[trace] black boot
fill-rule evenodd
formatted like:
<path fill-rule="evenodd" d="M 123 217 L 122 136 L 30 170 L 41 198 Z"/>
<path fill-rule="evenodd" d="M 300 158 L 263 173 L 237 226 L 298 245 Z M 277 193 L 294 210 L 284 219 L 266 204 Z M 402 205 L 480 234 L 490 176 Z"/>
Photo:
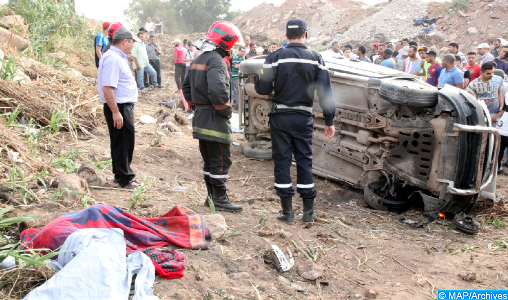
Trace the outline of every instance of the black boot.
<path fill-rule="evenodd" d="M 204 204 L 207 207 L 209 207 L 209 198 L 211 199 L 213 196 L 213 185 L 209 183 L 206 183 L 207 189 L 207 193 L 206 198 Z"/>
<path fill-rule="evenodd" d="M 307 199 L 302 199 L 303 201 L 303 214 L 302 221 L 305 222 L 314 222 L 317 217 L 314 211 L 314 199 L 316 198 L 309 198 Z"/>
<path fill-rule="evenodd" d="M 276 218 L 280 221 L 281 221 L 287 224 L 292 225 L 294 221 L 294 215 L 292 207 L 292 199 L 291 197 L 287 198 L 282 198 L 281 196 L 280 200 L 281 199 L 282 212 L 278 214 Z"/>
<path fill-rule="evenodd" d="M 213 189 L 213 202 L 216 210 L 235 212 L 243 211 L 242 210 L 242 206 L 234 204 L 229 200 L 227 193 L 225 188 L 218 188 L 214 186 Z"/>

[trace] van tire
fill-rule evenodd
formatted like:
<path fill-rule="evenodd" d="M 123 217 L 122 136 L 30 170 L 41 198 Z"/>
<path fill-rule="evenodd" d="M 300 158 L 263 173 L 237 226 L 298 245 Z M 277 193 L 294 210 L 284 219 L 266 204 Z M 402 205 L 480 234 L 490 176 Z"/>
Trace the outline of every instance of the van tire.
<path fill-rule="evenodd" d="M 254 141 L 252 142 L 248 142 L 244 147 L 244 156 L 247 158 L 259 159 L 264 160 L 272 160 L 272 152 L 271 148 L 266 150 L 262 149 L 261 148 L 261 147 L 266 145 L 267 143 L 268 142 Z"/>
<path fill-rule="evenodd" d="M 376 181 L 372 181 L 367 184 L 364 189 L 364 199 L 369 206 L 377 210 L 394 212 L 399 213 L 407 210 L 411 208 L 414 204 L 408 199 L 403 201 L 384 198 L 376 193 L 376 189 L 382 188 L 385 184 L 385 180 L 380 180 Z"/>
<path fill-rule="evenodd" d="M 418 81 L 399 79 L 383 81 L 380 86 L 379 93 L 381 98 L 395 104 L 406 105 L 412 107 L 429 108 L 435 106 L 438 100 L 438 89 L 430 85 Z"/>

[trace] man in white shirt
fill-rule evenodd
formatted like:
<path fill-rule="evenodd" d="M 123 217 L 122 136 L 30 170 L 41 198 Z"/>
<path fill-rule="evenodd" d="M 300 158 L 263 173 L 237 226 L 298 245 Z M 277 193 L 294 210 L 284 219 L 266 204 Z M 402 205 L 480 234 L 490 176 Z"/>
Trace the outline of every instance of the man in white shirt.
<path fill-rule="evenodd" d="M 155 23 L 151 21 L 151 17 L 147 18 L 147 23 L 146 23 L 144 28 L 145 28 L 149 35 L 154 35 L 155 25 Z"/>

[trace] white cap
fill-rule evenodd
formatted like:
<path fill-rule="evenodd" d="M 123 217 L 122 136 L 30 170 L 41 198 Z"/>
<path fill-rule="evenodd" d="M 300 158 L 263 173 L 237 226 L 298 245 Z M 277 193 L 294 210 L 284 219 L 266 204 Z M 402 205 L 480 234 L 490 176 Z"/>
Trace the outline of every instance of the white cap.
<path fill-rule="evenodd" d="M 489 45 L 486 43 L 481 43 L 481 44 L 477 46 L 477 49 L 485 48 L 489 48 Z"/>

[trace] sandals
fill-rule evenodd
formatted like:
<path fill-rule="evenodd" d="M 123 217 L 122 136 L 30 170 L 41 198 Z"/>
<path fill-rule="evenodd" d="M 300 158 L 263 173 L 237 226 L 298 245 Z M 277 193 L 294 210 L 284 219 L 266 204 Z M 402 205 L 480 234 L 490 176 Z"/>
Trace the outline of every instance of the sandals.
<path fill-rule="evenodd" d="M 118 185 L 119 188 L 128 189 L 135 189 L 139 187 L 140 185 L 140 183 L 135 180 L 134 180 L 130 182 L 124 186 Z"/>

